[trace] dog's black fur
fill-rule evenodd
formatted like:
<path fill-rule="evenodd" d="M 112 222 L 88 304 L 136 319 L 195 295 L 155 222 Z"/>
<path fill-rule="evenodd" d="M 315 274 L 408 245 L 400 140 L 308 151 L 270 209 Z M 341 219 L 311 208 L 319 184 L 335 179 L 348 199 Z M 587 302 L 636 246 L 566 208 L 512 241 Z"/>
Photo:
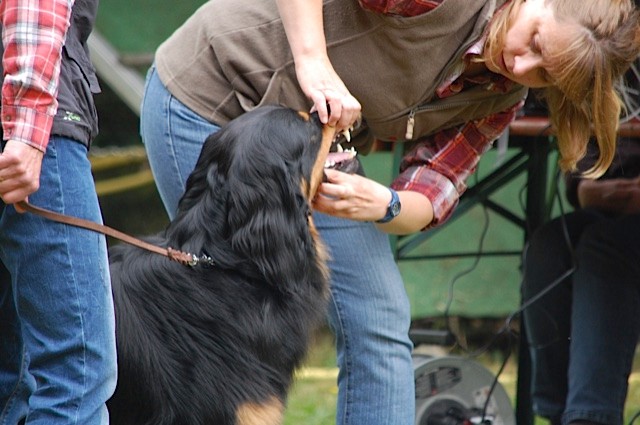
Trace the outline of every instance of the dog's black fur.
<path fill-rule="evenodd" d="M 244 114 L 207 139 L 195 169 L 189 178 L 176 217 L 163 232 L 147 240 L 157 245 L 212 257 L 214 265 L 189 267 L 135 247 L 119 244 L 110 253 L 112 281 L 115 302 L 119 369 L 117 390 L 108 404 L 112 424 L 121 425 L 205 425 L 268 425 L 281 423 L 283 408 L 294 370 L 303 361 L 311 331 L 324 319 L 328 287 L 326 257 L 310 217 L 310 201 L 322 177 L 322 168 L 333 131 L 322 126 L 316 116 L 309 117 L 286 108 L 268 106 Z"/>

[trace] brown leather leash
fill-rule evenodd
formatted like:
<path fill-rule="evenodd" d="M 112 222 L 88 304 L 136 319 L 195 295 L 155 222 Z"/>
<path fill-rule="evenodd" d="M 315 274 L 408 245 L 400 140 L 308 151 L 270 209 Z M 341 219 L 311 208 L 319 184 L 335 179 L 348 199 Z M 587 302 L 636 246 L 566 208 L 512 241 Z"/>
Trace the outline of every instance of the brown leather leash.
<path fill-rule="evenodd" d="M 196 255 L 177 250 L 170 247 L 166 248 L 151 244 L 110 227 L 87 220 L 58 213 L 42 208 L 34 206 L 26 201 L 20 201 L 15 204 L 16 210 L 19 212 L 27 211 L 53 221 L 86 229 L 109 236 L 113 237 L 131 245 L 159 254 L 179 263 L 193 267 L 201 263 L 211 266 L 213 262 L 211 258 L 205 255 L 198 257 Z"/>

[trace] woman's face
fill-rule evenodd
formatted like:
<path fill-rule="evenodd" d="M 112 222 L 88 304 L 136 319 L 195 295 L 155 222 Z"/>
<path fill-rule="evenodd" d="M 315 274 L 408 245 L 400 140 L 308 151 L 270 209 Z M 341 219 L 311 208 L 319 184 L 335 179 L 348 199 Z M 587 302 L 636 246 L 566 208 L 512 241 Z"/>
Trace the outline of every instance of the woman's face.
<path fill-rule="evenodd" d="M 560 50 L 568 42 L 566 34 L 573 27 L 561 26 L 552 13 L 551 7 L 545 4 L 545 0 L 525 0 L 518 9 L 511 12 L 509 28 L 502 49 L 496 49 L 494 56 L 486 59 L 486 66 L 492 71 L 503 75 L 513 81 L 532 88 L 539 88 L 552 85 L 552 78 L 548 71 L 550 67 L 549 57 Z"/>

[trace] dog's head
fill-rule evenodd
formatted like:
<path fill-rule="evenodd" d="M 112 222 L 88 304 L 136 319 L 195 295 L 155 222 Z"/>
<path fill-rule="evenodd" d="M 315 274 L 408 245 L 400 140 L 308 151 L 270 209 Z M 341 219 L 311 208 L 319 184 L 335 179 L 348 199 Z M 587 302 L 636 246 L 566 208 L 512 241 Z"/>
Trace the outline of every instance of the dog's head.
<path fill-rule="evenodd" d="M 321 124 L 316 114 L 308 114 L 277 106 L 264 106 L 244 114 L 232 121 L 206 140 L 194 171 L 188 179 L 186 192 L 180 202 L 177 217 L 167 230 L 170 242 L 190 252 L 204 251 L 220 265 L 220 257 L 242 259 L 254 263 L 257 272 L 265 276 L 270 283 L 277 285 L 285 280 L 309 272 L 302 267 L 312 258 L 317 264 L 325 262 L 311 217 L 311 202 L 323 177 L 323 171 L 332 142 L 335 137 L 335 129 Z M 228 264 L 229 269 L 239 264 Z"/>

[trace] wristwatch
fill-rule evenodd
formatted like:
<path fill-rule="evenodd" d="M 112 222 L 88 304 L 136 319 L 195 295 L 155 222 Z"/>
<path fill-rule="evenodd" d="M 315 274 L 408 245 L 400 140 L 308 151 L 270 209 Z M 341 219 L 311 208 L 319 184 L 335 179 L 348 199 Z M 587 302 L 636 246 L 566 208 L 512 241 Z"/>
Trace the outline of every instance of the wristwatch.
<path fill-rule="evenodd" d="M 398 193 L 394 189 L 389 188 L 392 196 L 390 203 L 388 205 L 386 215 L 382 219 L 375 221 L 378 223 L 386 223 L 390 221 L 400 214 L 401 208 L 401 204 Z"/>

